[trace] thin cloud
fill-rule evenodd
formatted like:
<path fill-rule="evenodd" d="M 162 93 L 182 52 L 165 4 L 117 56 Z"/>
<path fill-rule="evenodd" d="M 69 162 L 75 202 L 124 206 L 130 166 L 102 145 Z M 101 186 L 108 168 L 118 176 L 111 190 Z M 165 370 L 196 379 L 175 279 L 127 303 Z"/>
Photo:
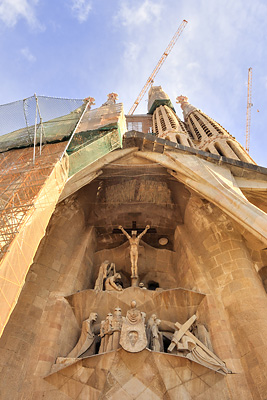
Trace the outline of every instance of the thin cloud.
<path fill-rule="evenodd" d="M 0 0 L 0 20 L 8 27 L 12 27 L 16 25 L 19 19 L 25 19 L 30 26 L 35 28 L 36 27 L 40 28 L 40 24 L 38 22 L 35 11 L 39 0 Z"/>
<path fill-rule="evenodd" d="M 162 1 L 158 2 L 154 0 L 147 0 L 139 2 L 139 4 L 131 5 L 133 2 L 123 0 L 121 1 L 119 10 L 115 17 L 116 22 L 120 23 L 124 26 L 131 28 L 134 26 L 140 25 L 151 22 L 153 20 L 160 18 L 163 5 Z"/>
<path fill-rule="evenodd" d="M 132 42 L 128 42 L 123 55 L 124 61 L 128 66 L 132 67 L 132 64 L 137 61 L 140 54 L 140 46 L 136 43 Z"/>
<path fill-rule="evenodd" d="M 80 23 L 82 23 L 86 21 L 90 12 L 92 8 L 92 2 L 89 0 L 72 0 L 72 6 L 71 8 L 73 12 L 75 17 L 77 18 Z"/>
<path fill-rule="evenodd" d="M 35 62 L 36 61 L 36 57 L 32 54 L 28 47 L 24 47 L 26 48 L 22 48 L 20 52 L 23 55 L 25 59 L 31 63 Z"/>

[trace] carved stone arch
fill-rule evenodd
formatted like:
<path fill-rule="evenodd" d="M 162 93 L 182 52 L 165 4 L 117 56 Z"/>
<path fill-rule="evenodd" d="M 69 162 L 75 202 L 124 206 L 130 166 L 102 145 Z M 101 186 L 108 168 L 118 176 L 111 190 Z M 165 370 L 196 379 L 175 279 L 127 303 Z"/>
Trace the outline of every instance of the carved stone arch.
<path fill-rule="evenodd" d="M 185 184 L 186 188 L 192 189 L 198 194 L 217 206 L 239 224 L 246 230 L 262 242 L 262 248 L 266 247 L 267 243 L 266 225 L 267 221 L 267 217 L 265 213 L 248 202 L 240 190 L 234 186 L 233 177 L 229 172 L 227 183 L 225 180 L 223 169 L 205 161 L 199 158 L 193 158 L 189 155 L 178 153 L 174 153 L 171 151 L 166 151 L 162 154 L 149 152 L 136 152 L 136 156 L 148 159 L 156 162 L 167 168 L 169 173 L 175 177 L 180 182 Z M 246 220 L 242 217 L 246 215 Z"/>

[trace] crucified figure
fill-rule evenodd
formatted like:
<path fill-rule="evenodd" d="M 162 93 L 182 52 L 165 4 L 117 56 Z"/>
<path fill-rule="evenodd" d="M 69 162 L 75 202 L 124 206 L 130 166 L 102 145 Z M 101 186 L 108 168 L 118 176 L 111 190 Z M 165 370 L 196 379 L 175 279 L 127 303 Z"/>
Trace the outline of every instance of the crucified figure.
<path fill-rule="evenodd" d="M 137 269 L 138 253 L 139 243 L 141 239 L 150 228 L 148 224 L 143 232 L 141 232 L 137 237 L 137 231 L 132 231 L 132 236 L 131 236 L 125 231 L 121 225 L 118 228 L 122 231 L 129 241 L 130 245 L 130 254 L 132 278 L 137 278 L 138 276 Z"/>

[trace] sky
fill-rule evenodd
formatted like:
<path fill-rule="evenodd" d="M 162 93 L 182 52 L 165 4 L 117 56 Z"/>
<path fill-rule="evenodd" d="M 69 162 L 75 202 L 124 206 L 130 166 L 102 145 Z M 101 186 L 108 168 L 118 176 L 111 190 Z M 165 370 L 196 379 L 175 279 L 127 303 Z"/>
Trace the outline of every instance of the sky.
<path fill-rule="evenodd" d="M 0 0 L 0 105 L 29 97 L 35 94 L 56 97 L 83 99 L 90 96 L 95 98 L 97 107 L 104 103 L 109 92 L 117 92 L 127 114 L 131 107 L 183 19 L 189 21 L 155 79 L 155 85 L 160 85 L 169 96 L 178 114 L 182 118 L 181 110 L 175 99 L 181 94 L 189 97 L 189 102 L 217 121 L 245 146 L 248 68 L 252 67 L 252 97 L 250 147 L 250 155 L 259 165 L 267 167 L 267 142 L 265 108 L 267 102 L 267 0 Z M 134 113 L 147 113 L 147 94 Z"/>

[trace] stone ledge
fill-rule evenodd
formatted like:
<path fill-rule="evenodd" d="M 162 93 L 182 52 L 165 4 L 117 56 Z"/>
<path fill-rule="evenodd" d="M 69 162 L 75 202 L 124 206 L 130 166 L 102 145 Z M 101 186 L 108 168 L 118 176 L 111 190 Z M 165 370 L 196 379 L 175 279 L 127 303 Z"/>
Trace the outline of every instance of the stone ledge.
<path fill-rule="evenodd" d="M 123 137 L 123 148 L 137 147 L 141 150 L 145 149 L 157 152 L 162 153 L 166 150 L 177 151 L 181 151 L 190 154 L 195 155 L 206 160 L 220 165 L 227 164 L 236 176 L 245 176 L 249 175 L 252 178 L 251 174 L 256 175 L 266 175 L 260 179 L 267 180 L 267 168 L 237 160 L 217 155 L 190 147 L 189 147 L 160 138 L 159 138 L 152 134 L 146 134 L 139 132 L 133 130 L 125 133 Z"/>

